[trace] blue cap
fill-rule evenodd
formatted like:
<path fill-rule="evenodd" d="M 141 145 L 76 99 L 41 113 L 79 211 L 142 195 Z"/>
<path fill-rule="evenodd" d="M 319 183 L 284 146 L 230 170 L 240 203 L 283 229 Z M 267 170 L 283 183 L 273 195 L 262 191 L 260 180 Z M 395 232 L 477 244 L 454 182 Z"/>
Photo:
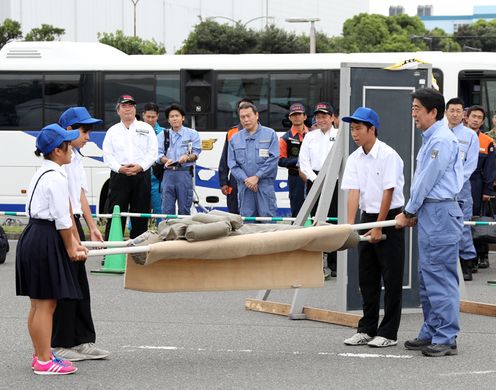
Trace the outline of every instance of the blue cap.
<path fill-rule="evenodd" d="M 302 104 L 298 103 L 293 103 L 289 108 L 289 116 L 290 116 L 295 113 L 300 113 L 305 114 L 305 108 Z"/>
<path fill-rule="evenodd" d="M 66 128 L 75 124 L 84 124 L 91 125 L 100 124 L 104 122 L 100 119 L 96 119 L 91 116 L 85 107 L 72 107 L 68 109 L 60 116 L 59 121 L 60 126 L 66 129 Z"/>
<path fill-rule="evenodd" d="M 46 126 L 41 130 L 36 139 L 36 147 L 39 151 L 45 155 L 47 155 L 52 152 L 55 148 L 59 147 L 63 142 L 68 141 L 72 141 L 78 138 L 80 134 L 78 130 L 74 130 L 68 131 L 63 128 L 55 123 Z"/>
<path fill-rule="evenodd" d="M 349 123 L 353 121 L 364 122 L 369 123 L 379 130 L 379 117 L 377 113 L 373 109 L 366 107 L 360 107 L 355 110 L 352 116 L 342 117 L 342 121 Z"/>

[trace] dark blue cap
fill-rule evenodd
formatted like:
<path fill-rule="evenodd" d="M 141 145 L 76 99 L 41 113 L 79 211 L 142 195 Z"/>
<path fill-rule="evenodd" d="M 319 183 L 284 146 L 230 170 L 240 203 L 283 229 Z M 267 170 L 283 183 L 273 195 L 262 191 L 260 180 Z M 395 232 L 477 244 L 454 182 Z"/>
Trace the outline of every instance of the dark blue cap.
<path fill-rule="evenodd" d="M 359 122 L 363 122 L 368 123 L 372 125 L 377 129 L 379 129 L 379 117 L 377 113 L 373 109 L 366 107 L 360 107 L 355 110 L 352 116 L 342 117 L 342 121 L 349 123 L 354 121 Z"/>
<path fill-rule="evenodd" d="M 295 113 L 301 113 L 305 114 L 305 108 L 302 104 L 298 103 L 293 103 L 289 108 L 289 116 L 290 116 Z"/>
<path fill-rule="evenodd" d="M 59 147 L 63 142 L 68 141 L 72 141 L 78 138 L 80 134 L 78 130 L 72 130 L 70 131 L 66 130 L 59 125 L 55 123 L 44 127 L 37 136 L 36 141 L 36 147 L 39 151 L 45 155 L 47 155 L 52 152 L 55 148 Z"/>
<path fill-rule="evenodd" d="M 102 119 L 97 119 L 92 117 L 85 107 L 72 107 L 68 109 L 60 116 L 59 121 L 60 126 L 66 129 L 66 128 L 75 124 L 81 124 L 94 125 L 103 123 Z"/>

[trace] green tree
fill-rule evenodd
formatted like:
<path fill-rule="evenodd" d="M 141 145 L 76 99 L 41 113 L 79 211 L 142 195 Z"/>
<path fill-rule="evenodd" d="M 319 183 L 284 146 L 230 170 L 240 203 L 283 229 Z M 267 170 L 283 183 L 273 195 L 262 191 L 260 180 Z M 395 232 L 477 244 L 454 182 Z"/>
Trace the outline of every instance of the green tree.
<path fill-rule="evenodd" d="M 382 15 L 361 13 L 345 21 L 343 28 L 343 34 L 342 45 L 343 51 L 352 52 L 371 52 L 394 51 L 413 51 L 427 49 L 423 40 L 411 39 L 415 36 L 424 36 L 426 32 L 424 25 L 418 17 L 413 17 L 406 15 L 400 15 L 388 17 Z"/>
<path fill-rule="evenodd" d="M 50 41 L 59 40 L 61 36 L 65 34 L 65 29 L 61 28 L 58 28 L 48 24 L 43 24 L 38 28 L 33 28 L 31 31 L 27 33 L 24 39 L 26 41 Z"/>
<path fill-rule="evenodd" d="M 11 19 L 7 18 L 0 26 L 0 48 L 10 41 L 15 39 L 22 38 L 22 34 L 21 27 L 20 23 Z"/>
<path fill-rule="evenodd" d="M 141 54 L 151 55 L 154 54 L 163 54 L 166 52 L 163 44 L 158 44 L 154 39 L 150 40 L 145 40 L 141 38 L 132 36 L 125 36 L 122 30 L 117 30 L 115 34 L 111 33 L 98 33 L 97 36 L 100 43 L 106 44 L 114 47 L 130 55 Z"/>
<path fill-rule="evenodd" d="M 479 20 L 471 25 L 463 25 L 458 28 L 458 31 L 453 34 L 454 38 L 459 44 L 461 47 L 466 49 L 468 47 L 490 52 L 492 51 L 496 51 L 496 20 L 487 21 L 485 20 Z"/>
<path fill-rule="evenodd" d="M 284 30 L 273 25 L 269 25 L 264 29 L 256 33 L 257 37 L 257 43 L 256 52 L 259 53 L 271 54 L 282 53 L 303 53 L 308 52 L 308 46 L 302 46 L 296 34 Z"/>
<path fill-rule="evenodd" d="M 207 19 L 196 25 L 183 43 L 183 45 L 177 52 L 177 54 L 235 54 L 252 53 L 256 51 L 257 41 L 257 35 L 253 30 L 247 29 L 239 22 L 232 26 L 225 24 L 220 24 L 212 20 Z"/>

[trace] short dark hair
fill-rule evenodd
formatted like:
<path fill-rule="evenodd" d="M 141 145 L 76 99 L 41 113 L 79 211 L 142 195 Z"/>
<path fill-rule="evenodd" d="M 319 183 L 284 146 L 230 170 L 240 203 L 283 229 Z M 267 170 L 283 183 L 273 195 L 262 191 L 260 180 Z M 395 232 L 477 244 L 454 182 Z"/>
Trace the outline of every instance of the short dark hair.
<path fill-rule="evenodd" d="M 253 103 L 245 102 L 243 102 L 239 105 L 238 110 L 238 114 L 241 109 L 249 109 L 251 108 L 255 114 L 259 112 L 258 111 L 256 107 Z"/>
<path fill-rule="evenodd" d="M 239 100 L 236 105 L 237 109 L 238 110 L 239 110 L 239 106 L 243 103 L 250 103 L 254 105 L 254 104 L 253 100 L 252 100 L 248 98 L 243 98 Z"/>
<path fill-rule="evenodd" d="M 357 120 L 352 118 L 351 123 L 362 124 L 364 124 L 367 128 L 368 129 L 369 129 L 374 126 L 372 123 L 364 121 Z M 375 132 L 374 133 L 376 138 L 378 135 L 378 133 L 377 128 L 374 127 Z"/>
<path fill-rule="evenodd" d="M 427 109 L 427 112 L 431 112 L 435 108 L 437 111 L 436 120 L 440 120 L 443 119 L 445 110 L 445 102 L 444 98 L 442 94 L 436 90 L 432 88 L 420 88 L 411 94 L 412 99 L 416 99 L 420 101 L 423 106 Z"/>
<path fill-rule="evenodd" d="M 157 104 L 153 102 L 149 102 L 144 105 L 143 112 L 149 111 L 153 111 L 158 114 L 159 114 L 159 108 Z"/>
<path fill-rule="evenodd" d="M 473 105 L 469 107 L 467 111 L 467 117 L 474 111 L 481 111 L 483 114 L 483 119 L 485 119 L 486 115 L 486 113 L 483 107 L 479 105 Z"/>
<path fill-rule="evenodd" d="M 165 110 L 164 113 L 165 113 L 165 117 L 168 118 L 171 111 L 175 110 L 181 113 L 181 114 L 184 118 L 186 115 L 186 114 L 182 106 L 174 103 L 174 104 L 169 105 Z"/>
<path fill-rule="evenodd" d="M 458 97 L 454 97 L 456 98 L 451 98 L 446 104 L 446 110 L 448 109 L 450 105 L 461 105 L 463 109 L 463 107 L 465 107 L 464 103 L 462 99 Z"/>

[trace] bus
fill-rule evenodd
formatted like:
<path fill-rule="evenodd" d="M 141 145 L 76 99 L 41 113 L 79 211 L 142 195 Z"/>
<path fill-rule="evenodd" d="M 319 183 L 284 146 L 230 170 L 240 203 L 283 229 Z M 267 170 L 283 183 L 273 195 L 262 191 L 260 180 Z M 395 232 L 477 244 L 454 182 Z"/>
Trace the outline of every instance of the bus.
<path fill-rule="evenodd" d="M 163 111 L 168 104 L 180 102 L 186 109 L 188 125 L 199 131 L 202 142 L 202 152 L 197 163 L 195 178 L 196 193 L 201 204 L 208 197 L 219 197 L 220 201 L 214 207 L 225 208 L 225 197 L 221 194 L 217 171 L 227 129 L 237 124 L 236 103 L 242 98 L 251 98 L 259 109 L 261 123 L 274 129 L 280 134 L 289 128 L 288 110 L 291 103 L 303 103 L 311 117 L 311 107 L 319 101 L 328 101 L 339 108 L 340 63 L 365 63 L 396 64 L 413 58 L 432 64 L 434 78 L 446 99 L 458 96 L 468 105 L 479 104 L 486 108 L 488 122 L 496 107 L 496 53 L 471 52 L 467 53 L 420 52 L 410 53 L 251 54 L 241 55 L 128 55 L 112 47 L 98 43 L 62 42 L 10 42 L 0 50 L 0 161 L 0 211 L 23 211 L 28 183 L 41 161 L 33 153 L 37 131 L 47 124 L 57 122 L 59 115 L 70 106 L 85 106 L 94 117 L 103 119 L 103 125 L 91 134 L 91 141 L 82 149 L 89 187 L 88 197 L 92 211 L 103 213 L 108 190 L 109 170 L 103 162 L 101 147 L 106 129 L 119 120 L 115 110 L 117 97 L 123 94 L 131 94 L 137 102 L 137 113 L 141 113 L 144 103 L 156 102 L 161 109 L 160 124 L 166 127 Z M 279 215 L 290 215 L 286 170 L 280 168 L 275 184 Z"/>

